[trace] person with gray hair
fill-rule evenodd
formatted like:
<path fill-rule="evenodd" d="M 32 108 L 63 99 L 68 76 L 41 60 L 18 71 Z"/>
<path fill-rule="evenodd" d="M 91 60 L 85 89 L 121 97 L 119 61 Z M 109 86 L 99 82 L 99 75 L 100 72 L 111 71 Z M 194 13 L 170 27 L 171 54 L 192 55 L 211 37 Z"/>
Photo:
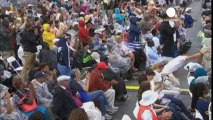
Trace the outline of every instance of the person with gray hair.
<path fill-rule="evenodd" d="M 7 120 L 11 119 L 18 120 L 26 120 L 29 118 L 26 116 L 21 112 L 17 109 L 14 108 L 13 104 L 10 99 L 11 98 L 11 94 L 8 91 L 8 87 L 4 86 L 5 85 L 0 84 L 0 106 L 1 104 L 0 109 L 0 120 L 3 119 L 3 120 L 7 119 Z"/>
<path fill-rule="evenodd" d="M 77 96 L 79 95 L 81 100 L 85 102 L 91 101 L 98 102 L 99 106 L 98 107 L 100 110 L 105 119 L 111 119 L 112 117 L 108 114 L 106 113 L 109 112 L 110 114 L 114 114 L 116 111 L 108 109 L 106 109 L 106 107 L 108 104 L 107 100 L 106 99 L 103 91 L 102 90 L 98 90 L 90 92 L 88 92 L 89 78 L 88 80 L 89 75 L 88 73 L 85 81 L 81 81 L 80 79 L 81 75 L 80 70 L 77 68 L 76 68 L 71 71 L 71 81 L 70 81 L 68 90 L 72 92 L 72 95 Z"/>

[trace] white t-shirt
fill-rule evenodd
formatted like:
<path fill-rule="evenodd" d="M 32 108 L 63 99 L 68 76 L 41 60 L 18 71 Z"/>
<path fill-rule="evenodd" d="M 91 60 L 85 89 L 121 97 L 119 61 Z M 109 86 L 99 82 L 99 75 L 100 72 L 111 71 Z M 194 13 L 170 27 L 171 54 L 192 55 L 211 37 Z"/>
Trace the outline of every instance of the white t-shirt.
<path fill-rule="evenodd" d="M 154 36 L 152 39 L 154 41 L 154 45 L 157 49 L 160 44 L 159 39 L 158 38 Z"/>
<path fill-rule="evenodd" d="M 161 73 L 163 74 L 167 73 L 165 74 L 169 74 L 173 72 L 178 70 L 179 68 L 183 66 L 184 63 L 187 56 L 181 56 L 181 55 L 177 57 L 168 62 L 164 67 Z"/>

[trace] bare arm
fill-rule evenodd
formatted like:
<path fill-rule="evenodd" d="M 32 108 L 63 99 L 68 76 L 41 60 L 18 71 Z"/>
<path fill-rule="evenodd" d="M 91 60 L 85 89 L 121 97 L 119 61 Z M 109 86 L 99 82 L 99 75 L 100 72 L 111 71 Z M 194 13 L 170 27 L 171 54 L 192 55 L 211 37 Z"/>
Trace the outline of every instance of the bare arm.
<path fill-rule="evenodd" d="M 5 98 L 7 105 L 6 103 L 7 110 L 7 114 L 9 114 L 13 112 L 13 106 L 10 100 L 10 94 L 11 93 L 7 92 L 4 97 L 4 100 Z"/>
<path fill-rule="evenodd" d="M 186 57 L 186 60 L 191 60 L 196 58 L 200 58 L 200 57 L 208 52 L 209 52 L 209 48 L 208 50 L 201 52 L 201 51 L 192 55 Z"/>

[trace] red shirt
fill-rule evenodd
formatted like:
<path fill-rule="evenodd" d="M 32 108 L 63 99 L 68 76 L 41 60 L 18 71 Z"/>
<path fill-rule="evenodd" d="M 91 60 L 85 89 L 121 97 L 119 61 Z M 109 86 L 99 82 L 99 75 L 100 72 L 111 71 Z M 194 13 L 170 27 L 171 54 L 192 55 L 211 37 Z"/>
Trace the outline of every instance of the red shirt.
<path fill-rule="evenodd" d="M 78 33 L 79 37 L 79 40 L 83 42 L 87 42 L 86 39 L 89 35 L 89 31 L 85 28 L 85 22 L 82 20 L 80 20 L 79 23 L 79 29 Z"/>
<path fill-rule="evenodd" d="M 108 81 L 104 80 L 101 72 L 98 68 L 95 68 L 90 74 L 89 86 L 89 90 L 90 92 L 92 91 L 101 90 L 105 91 L 109 89 L 111 87 L 111 83 Z"/>

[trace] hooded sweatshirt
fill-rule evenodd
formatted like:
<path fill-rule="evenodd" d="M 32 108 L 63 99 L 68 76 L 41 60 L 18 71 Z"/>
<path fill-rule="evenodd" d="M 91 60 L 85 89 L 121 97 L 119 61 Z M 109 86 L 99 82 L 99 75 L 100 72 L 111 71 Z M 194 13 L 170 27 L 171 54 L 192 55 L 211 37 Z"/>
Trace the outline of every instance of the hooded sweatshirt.
<path fill-rule="evenodd" d="M 125 24 L 124 20 L 126 18 L 121 14 L 120 13 L 120 9 L 119 8 L 115 8 L 115 9 L 114 13 L 115 11 L 114 16 L 114 23 L 118 23 L 116 22 L 121 21 L 121 24 L 124 25 Z"/>
<path fill-rule="evenodd" d="M 79 40 L 82 42 L 87 43 L 87 40 L 86 39 L 89 35 L 89 31 L 85 28 L 85 24 L 84 20 L 79 20 L 79 28 L 78 32 L 79 36 Z"/>
<path fill-rule="evenodd" d="M 47 30 L 49 26 L 49 24 L 44 24 L 43 27 L 43 32 L 42 37 L 44 42 L 48 43 L 48 44 L 50 48 L 50 50 L 53 46 L 53 40 L 55 37 L 55 35 L 51 32 L 47 31 Z"/>
<path fill-rule="evenodd" d="M 128 36 L 129 47 L 133 49 L 141 49 L 140 43 L 139 36 L 141 33 L 141 32 L 136 23 L 137 23 L 137 17 L 130 17 L 130 26 Z"/>

